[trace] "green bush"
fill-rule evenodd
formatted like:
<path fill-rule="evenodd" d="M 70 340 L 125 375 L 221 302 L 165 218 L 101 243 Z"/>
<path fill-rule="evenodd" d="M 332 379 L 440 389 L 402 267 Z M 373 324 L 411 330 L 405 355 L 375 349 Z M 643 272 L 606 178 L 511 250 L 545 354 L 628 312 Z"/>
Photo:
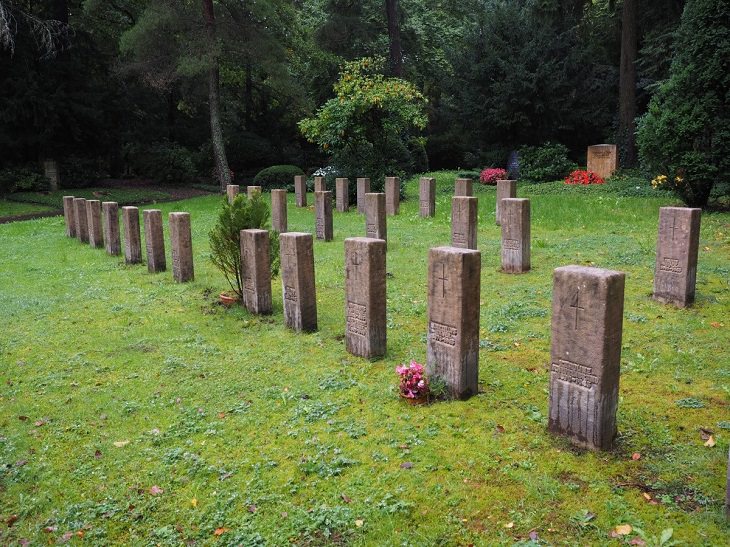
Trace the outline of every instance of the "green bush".
<path fill-rule="evenodd" d="M 143 145 L 135 146 L 128 151 L 134 171 L 139 175 L 149 177 L 162 184 L 190 184 L 196 181 L 196 171 L 194 159 L 194 155 L 191 151 L 177 143 L 165 140 L 147 146 Z"/>
<path fill-rule="evenodd" d="M 294 176 L 306 174 L 298 167 L 293 165 L 274 165 L 261 170 L 255 177 L 253 183 L 255 185 L 261 186 L 263 191 L 280 188 L 286 188 L 293 184 Z"/>
<path fill-rule="evenodd" d="M 60 171 L 60 185 L 64 188 L 87 188 L 93 186 L 106 175 L 99 158 L 88 158 L 77 156 L 68 156 L 62 160 L 59 167 Z"/>
<path fill-rule="evenodd" d="M 49 189 L 49 181 L 45 176 L 37 171 L 27 167 L 18 167 L 14 168 L 8 168 L 0 170 L 0 195 L 4 195 L 16 192 L 43 191 Z"/>
<path fill-rule="evenodd" d="M 579 166 L 568 158 L 568 148 L 560 143 L 547 143 L 540 146 L 526 146 L 519 149 L 520 167 L 520 179 L 530 182 L 548 182 L 564 178 Z"/>

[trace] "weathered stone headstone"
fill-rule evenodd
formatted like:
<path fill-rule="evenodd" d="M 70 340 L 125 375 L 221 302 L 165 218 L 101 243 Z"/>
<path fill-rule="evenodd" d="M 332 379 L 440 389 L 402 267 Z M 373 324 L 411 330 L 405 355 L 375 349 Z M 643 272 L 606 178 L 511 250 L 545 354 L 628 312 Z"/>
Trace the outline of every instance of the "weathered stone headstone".
<path fill-rule="evenodd" d="M 88 224 L 86 209 L 86 200 L 83 198 L 74 198 L 74 219 L 76 230 L 76 236 L 79 241 L 83 243 L 89 243 Z"/>
<path fill-rule="evenodd" d="M 314 190 L 315 192 L 320 191 L 327 191 L 326 185 L 326 181 L 325 177 L 320 176 L 316 176 L 315 178 L 314 176 Z"/>
<path fill-rule="evenodd" d="M 120 233 L 118 215 L 118 204 L 115 202 L 102 202 L 102 208 L 103 212 L 104 236 L 105 247 L 107 254 L 114 256 L 121 254 Z"/>
<path fill-rule="evenodd" d="M 122 219 L 124 234 L 124 248 L 125 262 L 128 264 L 136 264 L 142 262 L 141 247 L 141 241 L 139 219 L 139 211 L 137 207 L 130 206 L 122 207 Z"/>
<path fill-rule="evenodd" d="M 260 186 L 248 186 L 247 189 L 247 196 L 250 200 L 253 196 L 257 194 L 260 195 L 262 194 L 262 187 Z"/>
<path fill-rule="evenodd" d="M 358 213 L 364 214 L 365 210 L 365 195 L 370 192 L 370 178 L 357 178 L 357 207 Z"/>
<path fill-rule="evenodd" d="M 399 177 L 386 177 L 385 182 L 386 209 L 386 213 L 388 216 L 399 215 L 400 197 L 400 181 Z"/>
<path fill-rule="evenodd" d="M 148 272 L 153 273 L 164 272 L 166 269 L 166 262 L 164 240 L 162 218 L 162 214 L 161 210 L 152 209 L 143 211 L 143 219 L 145 236 Z"/>
<path fill-rule="evenodd" d="M 660 210 L 653 297 L 660 302 L 673 304 L 679 307 L 685 307 L 690 305 L 694 302 L 695 294 L 701 214 L 701 209 L 697 208 L 669 207 L 662 207 Z"/>
<path fill-rule="evenodd" d="M 509 178 L 515 180 L 519 179 L 519 173 L 520 167 L 519 152 L 515 150 L 510 152 L 507 163 L 507 173 Z"/>
<path fill-rule="evenodd" d="M 609 450 L 617 433 L 616 418 L 619 384 L 625 273 L 583 266 L 566 266 L 554 270 L 549 417 L 548 428 L 552 433 L 567 436 L 574 444 L 585 448 Z"/>
<path fill-rule="evenodd" d="M 247 229 L 240 232 L 242 264 L 243 304 L 252 313 L 261 314 L 272 314 L 272 302 L 269 235 L 267 230 L 253 229 Z"/>
<path fill-rule="evenodd" d="M 468 178 L 457 178 L 455 182 L 455 189 L 454 196 L 473 196 L 473 183 L 472 179 Z"/>
<path fill-rule="evenodd" d="M 501 203 L 502 199 L 511 198 L 516 198 L 516 188 L 517 180 L 497 180 L 496 195 L 496 204 L 495 211 L 496 225 L 501 225 L 502 221 L 501 214 Z"/>
<path fill-rule="evenodd" d="M 452 247 L 468 249 L 477 249 L 478 206 L 478 198 L 467 196 L 456 196 L 452 198 L 452 224 L 451 243 Z"/>
<path fill-rule="evenodd" d="M 604 179 L 608 178 L 615 172 L 618 167 L 617 147 L 613 144 L 600 144 L 587 147 L 587 170 L 594 172 Z"/>
<path fill-rule="evenodd" d="M 387 240 L 386 198 L 384 193 L 368 193 L 365 197 L 365 210 L 366 232 L 366 237 L 377 239 Z"/>
<path fill-rule="evenodd" d="M 275 189 L 271 191 L 271 204 L 272 226 L 273 230 L 280 233 L 286 232 L 288 227 L 287 208 L 287 191 L 283 189 Z"/>
<path fill-rule="evenodd" d="M 317 309 L 315 287 L 313 248 L 313 239 L 311 234 L 294 232 L 288 232 L 280 236 L 280 267 L 283 292 L 284 314 L 286 326 L 297 331 L 313 332 L 317 330 Z"/>
<path fill-rule="evenodd" d="M 332 200 L 330 191 L 317 191 L 315 194 L 315 211 L 316 233 L 316 238 L 325 241 L 331 241 L 333 238 Z"/>
<path fill-rule="evenodd" d="M 64 217 L 66 229 L 66 237 L 76 237 L 76 225 L 74 215 L 74 196 L 63 196 L 63 205 Z"/>
<path fill-rule="evenodd" d="M 294 176 L 295 197 L 296 207 L 307 207 L 307 197 L 306 178 L 304 175 Z"/>
<path fill-rule="evenodd" d="M 90 246 L 94 248 L 99 248 L 103 247 L 103 238 L 101 216 L 101 202 L 98 200 L 86 200 L 86 209 L 88 233 Z"/>
<path fill-rule="evenodd" d="M 349 212 L 349 180 L 346 178 L 336 178 L 336 210 L 339 212 Z"/>
<path fill-rule="evenodd" d="M 233 202 L 240 191 L 240 186 L 238 185 L 229 184 L 226 188 L 228 202 L 231 203 Z"/>
<path fill-rule="evenodd" d="M 530 232 L 531 228 L 530 221 L 530 199 L 505 198 L 501 203 L 503 221 L 501 227 L 502 236 L 501 245 L 501 262 L 503 271 L 509 273 L 523 273 L 530 270 Z"/>
<path fill-rule="evenodd" d="M 180 283 L 194 280 L 194 270 L 192 248 L 191 221 L 189 212 L 171 212 L 169 215 L 169 226 L 173 266 L 173 277 L 175 281 Z"/>
<path fill-rule="evenodd" d="M 429 250 L 428 288 L 427 374 L 443 378 L 454 397 L 463 399 L 478 393 L 479 333 L 479 320 L 481 257 L 479 251 L 449 247 L 437 247 Z"/>
<path fill-rule="evenodd" d="M 58 164 L 54 159 L 48 159 L 43 162 L 44 172 L 44 176 L 48 179 L 51 191 L 55 191 L 59 189 L 60 179 Z"/>
<path fill-rule="evenodd" d="M 347 351 L 353 355 L 369 358 L 383 356 L 386 351 L 386 243 L 381 239 L 363 238 L 358 237 L 345 239 L 346 291 L 346 315 L 345 342 Z"/>
<path fill-rule="evenodd" d="M 433 217 L 435 214 L 435 195 L 436 189 L 435 178 L 430 178 L 422 177 L 419 181 L 419 211 L 421 217 Z"/>

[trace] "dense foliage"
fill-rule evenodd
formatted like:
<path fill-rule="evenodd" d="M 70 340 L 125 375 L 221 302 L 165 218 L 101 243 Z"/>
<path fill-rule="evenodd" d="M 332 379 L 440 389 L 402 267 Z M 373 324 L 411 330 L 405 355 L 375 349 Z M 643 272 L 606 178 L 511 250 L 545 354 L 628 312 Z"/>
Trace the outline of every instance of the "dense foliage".
<path fill-rule="evenodd" d="M 293 185 L 293 180 L 295 176 L 304 175 L 304 172 L 299 167 L 292 165 L 274 165 L 264 169 L 257 173 L 253 181 L 254 185 L 262 186 L 262 190 L 268 190 L 280 188 L 285 189 Z"/>
<path fill-rule="evenodd" d="M 571 171 L 576 169 L 577 165 L 568 158 L 568 150 L 565 145 L 553 143 L 546 143 L 545 145 L 539 146 L 528 146 L 520 149 L 520 178 L 532 182 L 545 182 L 552 181 L 563 178 L 568 175 Z"/>

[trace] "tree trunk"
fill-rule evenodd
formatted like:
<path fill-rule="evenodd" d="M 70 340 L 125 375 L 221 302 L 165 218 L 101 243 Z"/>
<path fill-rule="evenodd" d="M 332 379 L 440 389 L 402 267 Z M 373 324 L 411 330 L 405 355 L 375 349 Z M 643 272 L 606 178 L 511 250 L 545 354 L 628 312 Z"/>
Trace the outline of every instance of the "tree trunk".
<path fill-rule="evenodd" d="M 220 115 L 220 99 L 219 66 L 217 54 L 211 59 L 211 66 L 208 71 L 208 86 L 211 135 L 215 169 L 220 185 L 222 194 L 226 192 L 226 186 L 231 183 L 231 177 L 226 155 Z M 215 19 L 212 0 L 202 0 L 203 12 L 208 40 L 208 46 L 211 53 L 216 49 Z"/>
<path fill-rule="evenodd" d="M 637 54 L 637 8 L 638 0 L 624 0 L 622 12 L 622 22 L 619 94 L 619 138 L 621 147 L 622 167 L 633 167 L 636 162 L 635 125 L 636 109 L 636 71 L 635 62 Z"/>
<path fill-rule="evenodd" d="M 385 0 L 385 5 L 389 39 L 389 62 L 392 75 L 398 77 L 402 77 L 403 73 L 402 50 L 400 36 L 400 29 L 398 17 L 398 0 Z"/>

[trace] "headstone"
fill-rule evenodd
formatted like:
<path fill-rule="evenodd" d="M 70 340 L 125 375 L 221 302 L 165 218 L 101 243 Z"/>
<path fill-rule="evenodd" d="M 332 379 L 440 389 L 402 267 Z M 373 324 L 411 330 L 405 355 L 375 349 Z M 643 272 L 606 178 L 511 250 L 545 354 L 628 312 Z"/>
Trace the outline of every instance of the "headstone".
<path fill-rule="evenodd" d="M 357 178 L 357 207 L 358 213 L 365 214 L 365 195 L 370 192 L 370 178 Z"/>
<path fill-rule="evenodd" d="M 436 189 L 435 178 L 430 178 L 422 177 L 419 181 L 419 209 L 421 217 L 433 217 L 435 214 L 435 193 Z"/>
<path fill-rule="evenodd" d="M 228 204 L 233 203 L 233 202 L 240 191 L 240 186 L 238 185 L 229 184 L 226 188 L 227 194 Z"/>
<path fill-rule="evenodd" d="M 519 160 L 519 153 L 515 150 L 510 152 L 507 163 L 507 173 L 510 179 L 514 179 L 515 180 L 519 179 L 519 171 L 520 167 Z"/>
<path fill-rule="evenodd" d="M 192 249 L 191 221 L 189 212 L 171 212 L 169 215 L 169 226 L 173 266 L 173 277 L 175 281 L 180 283 L 194 280 L 194 270 Z"/>
<path fill-rule="evenodd" d="M 294 177 L 295 195 L 296 207 L 307 207 L 307 200 L 306 177 L 302 175 Z"/>
<path fill-rule="evenodd" d="M 336 178 L 336 208 L 338 212 L 348 212 L 349 208 L 349 180 L 346 178 Z"/>
<path fill-rule="evenodd" d="M 162 218 L 162 213 L 160 209 L 143 210 L 143 217 L 146 247 L 148 272 L 153 273 L 164 272 L 166 269 L 166 262 L 164 240 Z"/>
<path fill-rule="evenodd" d="M 326 181 L 325 177 L 320 176 L 316 176 L 315 178 L 314 176 L 314 190 L 315 192 L 320 191 L 327 191 L 326 185 Z"/>
<path fill-rule="evenodd" d="M 331 241 L 333 238 L 333 224 L 331 191 L 315 191 L 315 210 L 316 232 L 316 238 L 325 241 Z"/>
<path fill-rule="evenodd" d="M 468 178 L 457 178 L 455 182 L 455 189 L 454 196 L 473 196 L 473 184 L 472 179 Z"/>
<path fill-rule="evenodd" d="M 496 225 L 501 225 L 502 221 L 501 216 L 501 200 L 508 198 L 516 198 L 516 180 L 497 180 L 496 195 L 496 204 L 495 211 Z"/>
<path fill-rule="evenodd" d="M 428 285 L 427 375 L 443 378 L 452 396 L 462 399 L 478 394 L 478 386 L 481 255 L 479 251 L 449 247 L 437 247 L 429 250 Z"/>
<path fill-rule="evenodd" d="M 74 215 L 74 196 L 63 196 L 63 205 L 64 217 L 66 229 L 66 237 L 76 237 L 76 225 Z"/>
<path fill-rule="evenodd" d="M 509 273 L 523 273 L 530 270 L 530 250 L 531 246 L 530 239 L 530 199 L 505 198 L 501 203 L 503 219 L 501 227 L 502 236 L 501 245 L 501 255 L 502 271 Z"/>
<path fill-rule="evenodd" d="M 608 178 L 615 172 L 618 167 L 617 147 L 613 144 L 600 144 L 587 147 L 587 170 L 594 172 L 604 179 Z"/>
<path fill-rule="evenodd" d="M 288 232 L 280 236 L 280 267 L 283 291 L 284 314 L 286 326 L 297 331 L 313 332 L 317 330 L 317 309 L 315 288 L 313 248 L 313 239 L 311 234 L 294 232 Z"/>
<path fill-rule="evenodd" d="M 76 236 L 79 241 L 83 243 L 89 243 L 88 224 L 86 209 L 86 200 L 83 198 L 74 198 L 74 218 L 76 230 Z"/>
<path fill-rule="evenodd" d="M 142 262 L 141 249 L 141 243 L 139 219 L 139 211 L 137 207 L 130 206 L 122 207 L 122 215 L 124 234 L 124 248 L 125 262 L 128 264 L 136 264 Z"/>
<path fill-rule="evenodd" d="M 283 189 L 275 189 L 271 191 L 271 205 L 272 225 L 272 229 L 277 232 L 282 233 L 286 232 L 288 227 L 287 210 L 287 191 Z"/>
<path fill-rule="evenodd" d="M 659 221 L 659 231 L 657 243 L 653 298 L 661 302 L 683 307 L 691 305 L 695 298 L 696 274 L 698 258 L 699 239 L 701 215 L 701 209 L 697 208 L 669 207 L 661 207 Z"/>
<path fill-rule="evenodd" d="M 267 230 L 255 229 L 247 229 L 240 232 L 242 264 L 243 304 L 250 312 L 258 314 L 272 314 L 272 303 L 269 234 Z"/>
<path fill-rule="evenodd" d="M 386 351 L 386 243 L 381 239 L 355 237 L 345 239 L 346 291 L 346 312 L 345 343 L 347 351 L 354 355 L 367 358 L 383 356 Z"/>
<path fill-rule="evenodd" d="M 467 196 L 456 196 L 452 198 L 452 221 L 451 244 L 452 247 L 468 249 L 477 249 L 478 206 L 478 198 Z"/>
<path fill-rule="evenodd" d="M 103 238 L 101 216 L 101 202 L 98 200 L 86 200 L 86 211 L 89 242 L 90 246 L 94 248 L 100 248 L 104 246 Z"/>
<path fill-rule="evenodd" d="M 48 179 L 51 191 L 57 191 L 59 187 L 60 181 L 59 171 L 58 164 L 54 159 L 48 159 L 43 162 L 44 172 L 44 176 Z"/>
<path fill-rule="evenodd" d="M 365 197 L 365 207 L 366 237 L 377 239 L 387 240 L 386 200 L 385 193 L 368 193 Z"/>
<path fill-rule="evenodd" d="M 104 236 L 105 247 L 107 254 L 114 256 L 118 256 L 121 252 L 120 235 L 118 215 L 118 204 L 115 202 L 102 202 L 102 208 L 103 212 Z"/>
<path fill-rule="evenodd" d="M 386 177 L 385 182 L 386 208 L 386 213 L 388 216 L 399 215 L 400 195 L 400 179 L 397 177 Z"/>
<path fill-rule="evenodd" d="M 255 194 L 261 195 L 262 191 L 262 187 L 260 186 L 248 186 L 247 189 L 247 196 L 250 200 Z"/>
<path fill-rule="evenodd" d="M 621 272 L 581 266 L 558 267 L 554 272 L 549 415 L 548 430 L 555 434 L 567 436 L 574 444 L 585 448 L 609 450 L 617 433 L 616 418 L 619 385 L 625 274 Z"/>

